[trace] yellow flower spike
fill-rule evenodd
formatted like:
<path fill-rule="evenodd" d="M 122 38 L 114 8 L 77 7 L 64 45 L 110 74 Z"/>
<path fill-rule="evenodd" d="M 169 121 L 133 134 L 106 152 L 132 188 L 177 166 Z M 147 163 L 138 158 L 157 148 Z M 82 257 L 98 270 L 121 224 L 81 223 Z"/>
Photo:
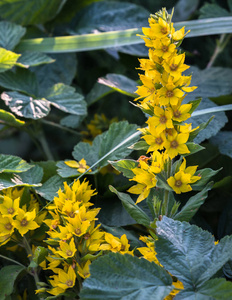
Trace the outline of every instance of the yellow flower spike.
<path fill-rule="evenodd" d="M 191 174 L 186 174 L 185 172 L 181 171 L 179 171 L 173 176 L 167 179 L 167 181 L 170 187 L 178 194 L 186 192 L 193 190 L 192 189 L 190 185 L 191 181 Z"/>
<path fill-rule="evenodd" d="M 83 158 L 78 162 L 74 160 L 66 161 L 63 162 L 67 165 L 72 168 L 78 169 L 76 170 L 80 173 L 83 173 L 88 169 L 90 168 L 87 164 L 85 159 Z M 91 170 L 87 171 L 90 172 L 91 172 Z"/>
<path fill-rule="evenodd" d="M 19 232 L 22 236 L 26 234 L 28 231 L 33 230 L 34 230 L 40 226 L 34 221 L 36 214 L 35 210 L 34 210 L 30 212 L 26 212 L 22 209 L 19 208 L 18 211 L 18 215 L 16 215 L 16 220 L 14 220 L 12 224 Z"/>
<path fill-rule="evenodd" d="M 191 153 L 186 145 L 187 140 L 188 142 L 189 134 L 187 133 L 182 133 L 178 134 L 176 133 L 171 137 L 169 136 L 165 143 L 165 146 L 168 156 L 172 159 L 178 155 L 180 154 L 184 154 Z"/>
<path fill-rule="evenodd" d="M 4 199 L 2 204 L 0 204 L 0 212 L 3 216 L 9 216 L 14 217 L 18 212 L 19 207 L 20 197 L 13 199 L 7 196 L 4 196 Z"/>
<path fill-rule="evenodd" d="M 173 128 L 174 126 L 172 120 L 172 111 L 169 109 L 164 109 L 160 108 L 162 107 L 156 106 L 154 108 L 154 116 L 149 118 L 147 122 L 149 124 L 149 128 L 153 127 L 154 126 L 158 135 L 162 133 L 166 128 Z"/>
<path fill-rule="evenodd" d="M 14 219 L 10 216 L 8 217 L 4 217 L 0 215 L 0 237 L 3 237 L 9 235 L 11 236 L 14 231 L 13 220 Z"/>
<path fill-rule="evenodd" d="M 66 259 L 69 258 L 73 257 L 75 254 L 77 250 L 75 246 L 74 239 L 73 237 L 69 243 L 61 241 L 59 244 L 60 248 L 60 250 L 55 252 L 55 254 L 57 254 Z"/>

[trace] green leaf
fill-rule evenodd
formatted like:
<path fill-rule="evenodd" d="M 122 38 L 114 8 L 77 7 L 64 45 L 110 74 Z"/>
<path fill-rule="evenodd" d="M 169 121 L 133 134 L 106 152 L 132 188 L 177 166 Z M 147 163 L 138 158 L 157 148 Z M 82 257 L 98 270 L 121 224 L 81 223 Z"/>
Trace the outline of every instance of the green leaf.
<path fill-rule="evenodd" d="M 173 189 L 168 185 L 166 180 L 159 174 L 156 175 L 157 181 L 156 187 L 157 186 L 159 188 L 164 189 L 169 191 L 173 191 Z"/>
<path fill-rule="evenodd" d="M 162 220 L 157 222 L 157 231 L 158 239 L 156 243 L 157 258 L 164 268 L 179 279 L 184 285 L 184 291 L 179 292 L 177 299 L 185 299 L 181 296 L 182 292 L 188 291 L 188 297 L 193 297 L 187 299 L 194 299 L 194 293 L 208 280 L 221 269 L 224 264 L 229 260 L 231 256 L 232 236 L 223 238 L 218 245 L 214 245 L 214 238 L 212 234 L 186 222 L 175 221 L 164 216 Z"/>
<path fill-rule="evenodd" d="M 218 173 L 218 172 L 223 169 L 221 168 L 215 171 L 209 168 L 204 168 L 206 169 L 199 170 L 193 175 L 201 177 L 201 179 L 193 184 L 191 185 L 194 191 L 195 190 L 201 190 L 203 186 L 205 186 L 211 177 L 212 177 Z"/>
<path fill-rule="evenodd" d="M 46 64 L 35 67 L 32 68 L 32 70 L 35 74 L 37 78 L 40 88 L 40 94 L 38 95 L 44 96 L 44 93 L 50 88 L 54 85 L 58 83 L 63 83 L 67 85 L 71 84 L 76 74 L 77 68 L 77 63 L 76 54 L 72 53 L 66 53 L 62 54 L 53 54 L 49 56 L 56 61 L 50 64 Z M 29 48 L 28 51 L 30 51 Z"/>
<path fill-rule="evenodd" d="M 43 53 L 37 52 L 33 52 L 25 51 L 27 52 L 23 52 L 18 60 L 18 62 L 26 67 L 33 66 L 37 66 L 42 64 L 46 64 L 53 63 L 55 60 L 50 57 L 47 55 Z"/>
<path fill-rule="evenodd" d="M 129 214 L 137 223 L 145 226 L 149 226 L 150 224 L 150 219 L 142 209 L 137 205 L 136 205 L 129 195 L 124 193 L 118 192 L 114 187 L 110 186 L 109 187 L 110 191 L 116 194 L 120 200 L 121 200 L 124 207 Z"/>
<path fill-rule="evenodd" d="M 5 189 L 11 187 L 21 186 L 36 187 L 43 185 L 40 183 L 42 179 L 43 175 L 43 169 L 38 166 L 35 166 L 27 171 L 19 174 L 14 174 L 9 173 L 5 174 L 0 174 L 0 190 Z"/>
<path fill-rule="evenodd" d="M 7 50 L 13 50 L 15 47 L 19 42 L 26 32 L 26 29 L 19 25 L 17 25 L 13 23 L 5 21 L 1 21 L 0 24 L 0 47 L 4 48 Z"/>
<path fill-rule="evenodd" d="M 218 134 L 210 139 L 210 143 L 211 143 L 215 146 L 217 146 L 220 152 L 221 153 L 227 155 L 232 158 L 232 132 L 230 131 L 220 131 Z"/>
<path fill-rule="evenodd" d="M 101 99 L 103 97 L 113 92 L 113 91 L 110 87 L 106 86 L 103 85 L 97 82 L 90 91 L 87 95 L 85 100 L 86 100 L 88 106 L 89 106 Z"/>
<path fill-rule="evenodd" d="M 99 83 L 107 86 L 119 92 L 127 95 L 134 98 L 137 97 L 137 94 L 135 94 L 136 89 L 137 91 L 137 86 L 138 84 L 134 81 L 123 75 L 115 74 L 108 74 L 107 73 L 106 78 L 99 78 L 98 81 Z"/>
<path fill-rule="evenodd" d="M 62 178 L 77 177 L 81 175 L 81 173 L 77 171 L 77 168 L 72 168 L 65 164 L 65 161 L 59 161 L 56 165 L 58 168 L 57 172 Z M 92 175 L 98 172 L 96 170 L 87 173 L 85 174 L 90 174 Z"/>
<path fill-rule="evenodd" d="M 86 103 L 83 99 L 85 98 L 82 95 L 75 92 L 75 88 L 66 85 L 62 83 L 58 83 L 56 84 L 50 88 L 45 95 L 45 98 L 53 105 L 59 109 L 65 112 L 77 115 L 86 115 L 87 111 L 86 110 Z"/>
<path fill-rule="evenodd" d="M 0 154 L 0 173 L 19 173 L 24 172 L 28 170 L 34 166 L 27 163 L 27 162 L 19 157 L 10 155 Z"/>
<path fill-rule="evenodd" d="M 10 21 L 24 25 L 38 24 L 42 24 L 54 18 L 56 14 L 60 11 L 66 0 L 29 0 L 31 1 L 23 0 L 20 1 L 16 0 L 5 0 L 0 2 L 0 15 L 1 17 Z"/>
<path fill-rule="evenodd" d="M 203 188 L 200 192 L 190 198 L 189 199 L 185 205 L 182 208 L 174 217 L 175 220 L 184 221 L 190 221 L 192 218 L 196 213 L 200 207 L 204 202 L 208 195 L 208 191 L 212 188 L 213 184 L 211 181 L 210 183 Z"/>
<path fill-rule="evenodd" d="M 150 146 L 146 143 L 147 142 L 142 140 L 140 141 L 139 141 L 129 147 L 130 149 L 135 150 L 143 150 L 147 151 L 149 147 Z"/>
<path fill-rule="evenodd" d="M 136 132 L 137 126 L 133 124 L 130 124 L 126 121 L 121 121 L 121 122 L 110 124 L 109 130 L 97 136 L 93 141 L 92 145 L 82 142 L 79 143 L 74 147 L 73 156 L 78 161 L 84 158 L 89 166 L 96 165 L 100 167 L 106 166 L 108 164 L 108 160 L 114 160 L 121 159 L 128 155 L 133 151 L 127 148 L 136 141 L 138 137 L 135 132 Z"/>
<path fill-rule="evenodd" d="M 172 20 L 174 22 L 176 22 L 176 20 L 180 21 L 184 21 L 190 18 L 192 14 L 193 13 L 194 13 L 199 3 L 199 0 L 178 0 L 174 8 L 174 14 Z"/>
<path fill-rule="evenodd" d="M 225 9 L 215 3 L 205 3 L 200 9 L 200 14 L 199 18 L 201 19 L 206 18 L 211 18 L 224 17 L 232 15 Z"/>
<path fill-rule="evenodd" d="M 141 29 L 135 28 L 131 29 L 107 32 L 73 36 L 49 38 L 45 38 L 29 39 L 21 41 L 16 50 L 20 52 L 27 51 L 36 51 L 50 53 L 61 53 L 70 52 L 85 51 L 110 48 L 114 47 L 144 43 L 142 39 L 136 35 L 143 33 Z M 186 31 L 191 30 L 189 34 L 187 34 L 187 38 L 199 36 L 220 34 L 232 32 L 232 17 L 224 17 L 222 18 L 217 18 L 198 20 L 194 20 L 177 23 L 176 22 L 175 27 L 177 30 L 185 26 Z"/>
<path fill-rule="evenodd" d="M 133 178 L 135 175 L 132 170 L 133 169 L 137 167 L 139 163 L 138 162 L 133 160 L 125 159 L 126 160 L 113 161 L 109 161 L 109 162 L 114 168 L 120 172 L 122 172 L 125 177 L 129 178 Z"/>
<path fill-rule="evenodd" d="M 127 254 L 123 255 L 116 253 L 110 253 L 96 260 L 91 264 L 90 269 L 91 276 L 84 281 L 80 296 L 81 300 L 97 300 L 101 299 L 110 300 L 114 299 L 117 300 L 121 299 L 122 300 L 143 299 L 150 300 L 154 299 L 154 294 L 156 300 L 163 300 L 170 292 L 173 289 L 171 276 L 162 268 L 154 263 L 151 263 L 144 259 L 140 259 Z"/>
<path fill-rule="evenodd" d="M 212 122 L 208 123 L 207 127 L 203 130 L 199 132 L 197 136 L 195 137 L 194 141 L 199 144 L 200 143 L 206 139 L 208 139 L 215 135 L 222 128 L 223 128 L 228 120 L 224 112 L 220 112 L 216 113 L 214 118 Z M 203 123 L 207 123 L 209 121 L 208 119 L 212 114 L 197 115 L 197 112 L 208 108 L 215 107 L 216 105 L 211 101 L 209 99 L 203 98 L 197 109 L 192 115 L 192 117 L 187 120 L 187 123 L 192 123 L 192 127 L 195 128 L 199 126 Z"/>
<path fill-rule="evenodd" d="M 26 269 L 22 266 L 16 265 L 11 265 L 3 267 L 2 267 L 0 271 L 0 279 L 1 277 L 0 284 L 0 300 L 5 300 L 7 296 L 11 295 L 14 289 L 14 283 L 20 273 Z"/>
<path fill-rule="evenodd" d="M 31 97 L 21 94 L 17 92 L 13 92 L 9 91 L 11 92 L 5 92 L 1 94 L 1 98 L 5 101 L 5 103 L 11 110 L 13 112 L 17 115 L 21 117 L 33 119 L 39 119 L 44 117 L 47 116 L 50 111 L 50 103 L 46 100 L 38 99 L 34 99 Z"/>
<path fill-rule="evenodd" d="M 190 152 L 191 153 L 183 154 L 184 158 L 185 157 L 189 155 L 193 154 L 205 149 L 205 148 L 201 146 L 198 144 L 196 144 L 192 142 L 187 142 L 186 144 Z"/>
<path fill-rule="evenodd" d="M 17 54 L 11 51 L 9 51 L 3 48 L 0 48 L 0 72 L 4 72 L 12 68 L 16 65 L 17 65 L 17 62 L 18 58 L 22 55 L 18 54 Z"/>
<path fill-rule="evenodd" d="M 0 110 L 0 121 L 1 121 L 6 124 L 10 126 L 21 127 L 19 126 L 24 126 L 25 124 L 25 122 L 20 120 L 16 118 L 15 117 L 13 114 L 1 109 Z"/>
<path fill-rule="evenodd" d="M 86 115 L 69 115 L 65 117 L 60 120 L 60 124 L 63 126 L 69 127 L 70 128 L 74 128 L 74 129 L 78 128 L 83 120 L 85 119 Z"/>
<path fill-rule="evenodd" d="M 54 175 L 45 182 L 42 186 L 36 187 L 35 188 L 36 192 L 41 196 L 47 200 L 52 201 L 57 195 L 58 190 L 63 187 L 63 183 L 64 181 L 60 176 L 56 175 Z"/>
<path fill-rule="evenodd" d="M 26 69 L 17 68 L 15 71 L 16 72 L 8 71 L 3 74 L 0 74 L 0 86 L 1 86 L 7 89 L 14 91 L 22 92 L 32 96 L 36 96 L 38 95 L 38 91 L 39 89 L 37 79 L 34 73 Z"/>
<path fill-rule="evenodd" d="M 214 116 L 213 116 L 209 118 L 207 122 L 201 123 L 198 128 L 198 129 L 195 130 L 190 133 L 189 139 L 188 141 L 190 142 L 194 140 L 199 133 L 200 132 L 205 129 L 208 125 L 214 118 Z"/>
<path fill-rule="evenodd" d="M 37 246 L 33 254 L 33 258 L 32 261 L 37 265 L 35 266 L 39 266 L 39 264 L 43 262 L 48 254 L 48 249 L 40 246 Z"/>

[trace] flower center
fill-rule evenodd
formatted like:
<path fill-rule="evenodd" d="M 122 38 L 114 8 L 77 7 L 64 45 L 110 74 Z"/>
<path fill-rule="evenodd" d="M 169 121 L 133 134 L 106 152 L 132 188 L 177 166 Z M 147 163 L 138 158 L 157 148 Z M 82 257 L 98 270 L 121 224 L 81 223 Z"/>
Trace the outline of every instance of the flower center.
<path fill-rule="evenodd" d="M 25 218 L 21 221 L 21 226 L 27 226 L 28 222 Z"/>
<path fill-rule="evenodd" d="M 176 71 L 178 68 L 178 64 L 171 64 L 170 68 L 172 71 Z"/>
<path fill-rule="evenodd" d="M 165 115 L 164 115 L 162 116 L 161 116 L 159 120 L 161 122 L 159 123 L 165 124 L 167 121 L 167 119 Z"/>
<path fill-rule="evenodd" d="M 7 230 L 11 230 L 12 228 L 12 227 L 11 223 L 7 223 L 6 225 L 5 223 L 5 227 Z"/>
<path fill-rule="evenodd" d="M 170 97 L 169 98 L 174 96 L 174 92 L 172 90 L 168 90 L 166 93 L 166 97 Z"/>
<path fill-rule="evenodd" d="M 73 285 L 73 281 L 69 279 L 69 280 L 66 281 L 66 285 L 69 287 L 72 287 Z"/>
<path fill-rule="evenodd" d="M 165 34 L 168 32 L 166 27 L 161 27 L 161 31 L 164 35 Z"/>
<path fill-rule="evenodd" d="M 165 52 L 169 51 L 168 50 L 168 46 L 164 45 L 162 47 L 162 51 Z"/>
<path fill-rule="evenodd" d="M 183 186 L 182 185 L 182 181 L 180 180 L 176 180 L 175 185 L 177 187 Z"/>
<path fill-rule="evenodd" d="M 8 208 L 7 210 L 9 214 L 13 214 L 14 212 L 14 208 L 12 207 Z"/>
<path fill-rule="evenodd" d="M 67 256 L 72 256 L 73 254 L 74 253 L 70 250 L 67 250 L 66 253 Z"/>
<path fill-rule="evenodd" d="M 179 118 L 181 117 L 181 112 L 179 110 L 175 110 L 177 111 L 174 111 L 174 117 Z"/>
<path fill-rule="evenodd" d="M 77 235 L 81 234 L 81 229 L 80 228 L 76 228 L 75 231 L 75 232 Z"/>
<path fill-rule="evenodd" d="M 170 145 L 172 149 L 173 147 L 175 150 L 178 146 L 179 145 L 177 141 L 175 140 L 173 140 Z"/>
<path fill-rule="evenodd" d="M 75 217 L 75 213 L 72 211 L 67 213 L 70 218 L 74 218 Z"/>
<path fill-rule="evenodd" d="M 88 233 L 87 232 L 84 236 L 84 239 L 87 240 L 90 238 L 90 234 Z"/>
<path fill-rule="evenodd" d="M 162 138 L 158 137 L 155 139 L 155 143 L 159 145 L 161 145 L 163 142 Z"/>

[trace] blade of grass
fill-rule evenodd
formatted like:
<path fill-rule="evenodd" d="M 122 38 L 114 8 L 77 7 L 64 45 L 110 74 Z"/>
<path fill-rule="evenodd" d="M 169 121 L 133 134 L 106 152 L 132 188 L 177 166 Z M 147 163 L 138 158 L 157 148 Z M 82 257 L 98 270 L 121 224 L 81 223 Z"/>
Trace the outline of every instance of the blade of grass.
<path fill-rule="evenodd" d="M 86 51 L 100 49 L 143 43 L 143 40 L 137 35 L 142 33 L 141 29 L 135 28 L 126 30 L 106 32 L 95 34 L 89 34 L 70 36 L 46 38 L 26 39 L 21 41 L 15 50 L 19 52 L 28 51 L 36 51 L 50 53 L 56 53 L 73 52 Z M 189 34 L 185 37 L 195 37 L 199 36 L 232 33 L 232 17 L 222 17 L 218 18 L 214 18 L 194 20 L 176 23 L 174 28 L 179 29 L 184 26 L 186 27 L 186 31 L 191 30 Z"/>

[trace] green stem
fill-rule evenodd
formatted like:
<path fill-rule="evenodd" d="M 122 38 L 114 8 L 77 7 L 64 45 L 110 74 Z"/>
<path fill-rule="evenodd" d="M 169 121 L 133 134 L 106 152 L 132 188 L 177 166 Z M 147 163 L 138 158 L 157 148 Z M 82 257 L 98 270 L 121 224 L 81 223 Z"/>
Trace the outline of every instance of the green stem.
<path fill-rule="evenodd" d="M 169 191 L 167 190 L 165 190 L 163 202 L 161 206 L 161 211 L 164 211 L 166 216 L 168 215 L 169 198 Z M 169 160 L 167 163 L 166 179 L 168 179 L 170 176 L 171 172 L 172 160 Z"/>
<path fill-rule="evenodd" d="M 15 264 L 17 264 L 25 268 L 27 267 L 17 261 L 14 260 L 10 258 L 4 256 L 0 254 L 0 257 L 4 259 L 14 263 Z"/>
<path fill-rule="evenodd" d="M 41 122 L 47 125 L 55 127 L 60 129 L 71 133 L 79 136 L 82 135 L 78 132 L 76 132 L 76 131 L 69 128 L 63 126 L 54 122 L 45 120 L 41 120 Z"/>
<path fill-rule="evenodd" d="M 213 55 L 212 55 L 210 60 L 207 65 L 206 69 L 211 68 L 214 63 L 217 57 L 224 49 L 228 43 L 232 35 L 230 34 L 222 34 L 220 37 L 219 41 L 217 41 L 217 45 L 216 45 Z"/>
<path fill-rule="evenodd" d="M 43 131 L 42 128 L 41 128 L 39 132 L 38 137 L 37 137 L 42 147 L 47 159 L 50 160 L 54 160 L 52 153 L 50 150 L 49 146 L 46 139 Z"/>

